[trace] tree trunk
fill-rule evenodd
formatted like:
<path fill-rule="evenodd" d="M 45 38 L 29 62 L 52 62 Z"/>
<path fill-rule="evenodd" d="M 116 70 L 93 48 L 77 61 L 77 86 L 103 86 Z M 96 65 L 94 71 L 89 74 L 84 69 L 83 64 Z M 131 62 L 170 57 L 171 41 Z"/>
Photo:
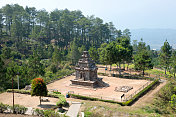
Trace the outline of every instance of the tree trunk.
<path fill-rule="evenodd" d="M 128 72 L 129 63 L 127 65 L 127 70 Z"/>
<path fill-rule="evenodd" d="M 111 64 L 110 67 L 110 71 L 109 69 L 110 72 L 110 76 L 111 74 Z"/>
<path fill-rule="evenodd" d="M 123 68 L 125 71 L 125 63 L 123 63 Z"/>
<path fill-rule="evenodd" d="M 165 76 L 166 74 L 166 67 L 165 69 Z"/>
<path fill-rule="evenodd" d="M 116 69 L 116 74 L 117 76 L 118 65 L 119 64 L 116 64 L 117 70 Z"/>
<path fill-rule="evenodd" d="M 40 103 L 41 106 L 41 96 L 39 97 Z"/>
<path fill-rule="evenodd" d="M 119 75 L 121 75 L 121 64 L 119 62 Z"/>
<path fill-rule="evenodd" d="M 144 74 L 145 74 L 143 69 L 143 76 L 144 78 Z"/>
<path fill-rule="evenodd" d="M 175 72 L 174 74 L 174 80 L 175 78 Z"/>

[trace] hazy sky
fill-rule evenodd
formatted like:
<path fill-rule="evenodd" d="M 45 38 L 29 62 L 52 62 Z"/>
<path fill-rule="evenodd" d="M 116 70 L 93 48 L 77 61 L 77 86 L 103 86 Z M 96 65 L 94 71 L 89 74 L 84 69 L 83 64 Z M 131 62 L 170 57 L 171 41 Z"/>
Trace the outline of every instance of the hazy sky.
<path fill-rule="evenodd" d="M 35 7 L 39 10 L 40 9 L 46 9 L 47 11 L 51 11 L 57 8 L 58 9 L 64 9 L 66 8 L 70 10 L 81 10 L 85 16 L 89 15 L 96 15 L 94 16 L 99 17 L 102 19 L 106 22 L 108 22 L 112 21 L 118 30 L 119 29 L 123 29 L 127 28 L 131 29 L 146 28 L 169 28 L 176 29 L 176 0 L 0 0 L 0 7 L 4 6 L 7 4 L 18 4 L 25 7 L 26 6 Z"/>

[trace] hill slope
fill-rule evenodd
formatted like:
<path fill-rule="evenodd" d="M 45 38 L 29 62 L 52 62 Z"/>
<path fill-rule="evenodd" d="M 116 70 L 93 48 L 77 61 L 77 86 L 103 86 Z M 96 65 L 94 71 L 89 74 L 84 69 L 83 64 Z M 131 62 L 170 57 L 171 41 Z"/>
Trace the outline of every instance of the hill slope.
<path fill-rule="evenodd" d="M 131 38 L 132 40 L 136 40 L 140 41 L 141 38 L 143 38 L 143 41 L 147 43 L 147 44 L 151 46 L 151 49 L 160 49 L 160 48 L 164 43 L 166 39 L 167 39 L 167 40 L 173 48 L 176 48 L 176 29 L 131 29 L 131 36 L 132 34 Z"/>

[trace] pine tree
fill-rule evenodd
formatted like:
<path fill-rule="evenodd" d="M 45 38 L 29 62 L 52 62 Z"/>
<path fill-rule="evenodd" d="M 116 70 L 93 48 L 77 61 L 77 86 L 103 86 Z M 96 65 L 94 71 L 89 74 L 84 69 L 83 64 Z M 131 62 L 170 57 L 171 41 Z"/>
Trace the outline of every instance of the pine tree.
<path fill-rule="evenodd" d="M 76 41 L 73 41 L 71 44 L 70 50 L 71 49 L 69 53 L 69 57 L 72 62 L 72 64 L 76 64 L 76 63 L 80 57 L 80 55 L 77 44 L 76 45 Z"/>
<path fill-rule="evenodd" d="M 96 48 L 95 47 L 91 47 L 89 50 L 89 54 L 92 59 L 96 62 L 98 62 L 99 58 L 98 52 Z"/>
<path fill-rule="evenodd" d="M 28 63 L 28 67 L 29 71 L 28 72 L 32 78 L 40 75 L 44 75 L 45 71 L 44 70 L 43 65 L 44 64 L 40 63 L 40 58 L 36 51 L 33 51 L 33 54 L 30 58 Z"/>
<path fill-rule="evenodd" d="M 172 51 L 172 48 L 168 42 L 167 43 L 167 39 L 164 43 L 164 44 L 161 48 L 159 56 L 160 64 L 163 68 L 164 67 L 165 71 L 165 75 L 168 68 L 169 68 Z"/>
<path fill-rule="evenodd" d="M 172 53 L 170 67 L 171 65 L 171 71 L 174 75 L 174 79 L 175 78 L 176 68 L 176 51 L 173 51 Z"/>
<path fill-rule="evenodd" d="M 136 54 L 134 56 L 134 61 L 135 69 L 138 70 L 142 70 L 143 74 L 144 77 L 145 72 L 144 74 L 145 70 L 150 69 L 154 68 L 153 67 L 152 60 L 150 56 L 149 51 L 147 51 L 146 47 L 144 42 L 139 42 L 138 45 L 138 50 Z"/>

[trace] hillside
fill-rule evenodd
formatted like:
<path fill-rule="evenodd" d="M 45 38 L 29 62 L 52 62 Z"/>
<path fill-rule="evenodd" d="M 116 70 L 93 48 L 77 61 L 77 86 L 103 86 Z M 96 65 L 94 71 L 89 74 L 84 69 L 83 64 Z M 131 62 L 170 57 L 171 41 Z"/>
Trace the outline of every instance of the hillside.
<path fill-rule="evenodd" d="M 131 29 L 131 36 L 132 34 L 131 38 L 132 40 L 136 40 L 140 41 L 141 38 L 143 38 L 143 41 L 147 43 L 147 44 L 151 46 L 151 49 L 160 49 L 160 48 L 163 44 L 166 39 L 167 39 L 167 40 L 173 48 L 176 48 L 176 29 Z"/>

